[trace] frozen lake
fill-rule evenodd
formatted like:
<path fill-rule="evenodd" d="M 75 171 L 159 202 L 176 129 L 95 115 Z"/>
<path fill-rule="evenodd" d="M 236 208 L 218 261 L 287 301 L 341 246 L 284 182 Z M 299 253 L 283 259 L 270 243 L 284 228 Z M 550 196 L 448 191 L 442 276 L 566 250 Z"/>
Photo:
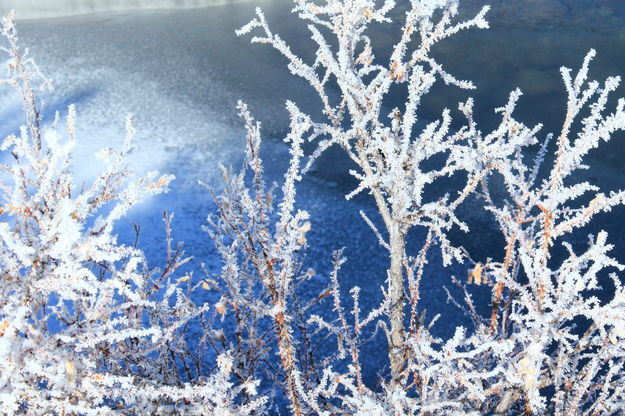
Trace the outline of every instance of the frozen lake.
<path fill-rule="evenodd" d="M 22 46 L 28 46 L 45 74 L 54 79 L 56 91 L 45 96 L 47 117 L 75 102 L 79 115 L 78 136 L 82 140 L 75 162 L 80 179 L 88 180 L 98 171 L 92 154 L 101 147 L 122 143 L 125 114 L 135 114 L 138 137 L 133 163 L 138 172 L 156 169 L 178 176 L 169 194 L 155 198 L 136 210 L 118 229 L 123 239 L 132 236 L 132 221 L 142 225 L 141 246 L 156 263 L 162 258 L 164 243 L 161 211 L 175 211 L 174 238 L 186 242 L 187 252 L 216 272 L 220 269 L 206 234 L 199 229 L 213 208 L 208 192 L 197 185 L 198 179 L 219 188 L 219 162 L 239 168 L 245 135 L 235 110 L 236 100 L 243 99 L 263 126 L 266 167 L 270 180 L 278 180 L 286 167 L 287 149 L 280 141 L 289 125 L 283 103 L 289 98 L 304 110 L 319 117 L 315 92 L 287 71 L 285 61 L 265 45 L 249 45 L 249 37 L 237 38 L 233 32 L 253 16 L 256 3 L 244 2 L 187 10 L 150 10 L 120 11 L 18 21 Z M 466 32 L 440 44 L 436 52 L 449 71 L 461 79 L 472 79 L 479 88 L 470 94 L 439 84 L 425 100 L 420 116 L 429 121 L 438 117 L 443 107 L 457 108 L 457 102 L 472 96 L 476 99 L 477 120 L 485 131 L 494 126 L 493 109 L 505 103 L 509 92 L 518 86 L 525 92 L 516 116 L 528 124 L 545 123 L 544 133 L 559 130 L 564 110 L 565 96 L 558 69 L 562 65 L 578 68 L 590 47 L 599 52 L 591 70 L 591 78 L 602 80 L 609 75 L 625 74 L 625 4 L 620 0 L 493 0 L 489 19 L 492 29 Z M 343 195 L 353 187 L 348 163 L 335 151 L 323 158 L 313 173 L 300 185 L 300 207 L 311 212 L 313 226 L 307 260 L 323 279 L 330 267 L 331 251 L 345 246 L 348 259 L 342 274 L 344 287 L 361 286 L 371 308 L 380 297 L 379 286 L 384 283 L 387 260 L 373 235 L 358 216 L 358 210 L 373 211 L 367 197 L 345 202 Z M 621 134 L 592 154 L 590 179 L 607 190 L 625 187 L 625 137 Z M 461 322 L 460 314 L 446 303 L 442 287 L 452 273 L 462 278 L 466 272 L 462 267 L 442 268 L 435 253 L 423 281 L 423 306 L 430 316 L 445 310 L 447 324 Z M 273 29 L 292 44 L 294 50 L 310 57 L 308 30 L 299 26 L 285 1 L 267 0 L 260 2 Z M 479 238 L 469 238 L 465 243 L 480 258 L 501 256 L 497 235 L 486 224 L 486 215 L 468 204 L 461 213 L 484 232 Z M 595 227 L 611 230 L 610 241 L 620 247 L 625 245 L 624 209 L 601 218 Z M 11 94 L 0 95 L 0 113 L 5 115 L 0 130 L 4 137 L 21 123 Z M 374 26 L 373 39 L 380 41 L 377 55 L 382 57 L 400 28 L 396 26 Z M 476 11 L 482 0 L 463 0 L 467 14 Z M 476 288 L 476 296 L 489 297 L 487 288 Z M 439 326 L 440 335 L 448 335 L 453 327 Z M 404 98 L 398 92 L 387 105 Z M 614 96 L 625 96 L 622 85 Z M 312 282 L 321 288 L 325 281 Z"/>

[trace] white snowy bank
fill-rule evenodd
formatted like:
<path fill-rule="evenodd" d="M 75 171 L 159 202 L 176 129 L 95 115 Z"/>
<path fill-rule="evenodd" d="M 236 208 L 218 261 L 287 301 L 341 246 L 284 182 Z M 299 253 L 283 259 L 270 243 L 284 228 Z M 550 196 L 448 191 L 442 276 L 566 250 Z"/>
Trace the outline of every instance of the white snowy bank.
<path fill-rule="evenodd" d="M 181 9 L 199 8 L 217 5 L 247 1 L 249 0 L 3 0 L 0 4 L 0 14 L 4 15 L 12 9 L 18 10 L 17 19 L 27 19 L 76 15 L 96 12 L 117 11 L 124 10 Z"/>

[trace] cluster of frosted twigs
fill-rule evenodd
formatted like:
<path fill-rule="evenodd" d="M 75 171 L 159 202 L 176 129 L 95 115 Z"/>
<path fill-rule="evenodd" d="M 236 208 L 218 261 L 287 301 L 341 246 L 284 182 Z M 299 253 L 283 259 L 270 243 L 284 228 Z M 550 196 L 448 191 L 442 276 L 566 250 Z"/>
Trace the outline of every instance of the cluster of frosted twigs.
<path fill-rule="evenodd" d="M 7 83 L 21 91 L 26 122 L 19 135 L 7 137 L 2 146 L 8 164 L 1 166 L 0 261 L 0 405 L 5 414 L 115 414 L 262 415 L 285 411 L 297 415 L 619 415 L 625 407 L 625 291 L 617 274 L 625 268 L 612 257 L 607 231 L 590 236 L 582 248 L 576 234 L 597 215 L 625 202 L 625 192 L 604 193 L 576 176 L 590 150 L 625 128 L 625 99 L 608 111 L 609 96 L 621 81 L 616 76 L 601 83 L 587 80 L 592 50 L 577 73 L 561 69 L 567 95 L 566 114 L 560 133 L 540 138 L 541 126 L 528 127 L 512 115 L 522 92 L 513 90 L 506 105 L 496 110 L 502 121 L 492 132 L 484 133 L 473 118 L 473 100 L 458 105 L 464 125 L 455 129 L 450 110 L 444 110 L 439 119 L 425 124 L 417 115 L 421 100 L 438 80 L 463 88 L 474 88 L 471 82 L 457 79 L 430 55 L 434 44 L 464 29 L 488 27 L 485 6 L 473 19 L 457 22 L 458 0 L 409 0 L 401 32 L 386 61 L 374 56 L 374 40 L 367 35 L 370 23 L 390 23 L 394 0 L 295 0 L 294 12 L 309 29 L 316 52 L 311 63 L 297 56 L 278 34 L 273 33 L 261 10 L 237 34 L 257 33 L 251 41 L 270 45 L 284 56 L 292 73 L 306 80 L 318 95 L 324 118 L 317 121 L 288 101 L 290 164 L 278 191 L 264 182 L 260 127 L 242 102 L 237 107 L 247 130 L 245 164 L 239 173 L 223 168 L 224 190 L 214 197 L 217 209 L 206 229 L 224 263 L 216 275 L 180 275 L 177 269 L 188 260 L 180 248 L 172 247 L 167 214 L 167 261 L 162 270 L 149 268 L 140 249 L 117 243 L 111 227 L 143 196 L 163 191 L 173 178 L 154 174 L 135 178 L 123 164 L 131 148 L 132 122 L 121 152 L 109 149 L 99 154 L 107 167 L 91 185 L 77 190 L 69 167 L 74 138 L 75 110 L 70 107 L 65 137 L 55 125 L 43 128 L 33 90 L 47 85 L 32 61 L 20 51 L 12 17 L 1 21 L 9 62 Z M 367 192 L 380 215 L 376 220 L 361 214 L 388 256 L 387 276 L 370 276 L 372 284 L 381 286 L 383 301 L 371 310 L 361 310 L 358 287 L 350 290 L 352 309 L 347 311 L 339 283 L 344 256 L 336 250 L 326 289 L 312 295 L 301 289 L 316 272 L 305 267 L 306 236 L 315 220 L 296 201 L 297 184 L 327 148 L 339 146 L 351 161 L 358 186 L 345 197 Z M 436 339 L 430 331 L 437 318 L 427 321 L 420 308 L 420 285 L 431 249 L 440 248 L 444 263 L 460 262 L 470 269 L 464 300 L 449 300 L 465 310 L 474 324 L 471 328 L 457 327 L 449 340 Z M 503 235 L 504 247 L 479 263 L 447 237 L 454 227 L 475 236 L 456 211 L 471 196 L 477 196 Z M 372 386 L 362 369 L 362 344 L 376 331 L 384 333 L 388 350 L 386 370 Z M 478 314 L 467 285 L 490 285 L 493 289 L 488 315 Z M 190 294 L 195 289 L 211 291 L 219 300 L 214 304 L 193 304 Z M 407 100 L 396 108 L 385 108 L 390 90 L 405 87 Z M 421 248 L 412 253 L 405 241 L 416 228 L 425 235 Z M 202 332 L 194 346 L 187 343 L 185 333 L 191 325 Z M 305 141 L 317 143 L 311 155 L 305 155 L 302 146 Z M 453 190 L 441 196 L 431 189 L 443 186 Z"/>

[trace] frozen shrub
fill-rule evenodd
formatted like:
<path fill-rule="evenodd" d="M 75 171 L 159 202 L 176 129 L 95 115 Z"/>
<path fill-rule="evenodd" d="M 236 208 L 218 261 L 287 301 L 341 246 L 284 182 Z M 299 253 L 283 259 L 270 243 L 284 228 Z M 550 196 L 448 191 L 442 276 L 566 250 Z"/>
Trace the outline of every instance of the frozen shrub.
<path fill-rule="evenodd" d="M 6 414 L 179 414 L 256 415 L 266 413 L 268 401 L 283 397 L 293 415 L 449 415 L 488 414 L 619 415 L 625 407 L 625 290 L 617 273 L 625 268 L 612 257 L 607 232 L 599 231 L 582 249 L 575 234 L 597 215 L 625 202 L 625 192 L 606 193 L 575 177 L 589 151 L 625 127 L 625 99 L 610 114 L 607 100 L 621 79 L 613 77 L 601 84 L 587 79 L 592 50 L 576 74 L 563 67 L 562 75 L 568 96 L 565 120 L 557 138 L 539 136 L 541 126 L 527 127 L 512 114 L 522 92 L 514 90 L 505 106 L 496 110 L 502 121 L 490 134 L 481 131 L 474 120 L 472 99 L 458 106 L 466 125 L 454 129 L 449 109 L 439 119 L 419 128 L 417 112 L 422 98 L 438 80 L 463 88 L 473 88 L 471 82 L 457 79 L 429 54 L 435 43 L 464 29 L 488 27 L 485 7 L 472 19 L 457 23 L 458 0 L 411 0 L 406 5 L 405 22 L 387 63 L 375 57 L 367 29 L 372 22 L 389 23 L 393 0 L 296 0 L 294 11 L 309 27 L 316 50 L 313 62 L 305 63 L 270 27 L 261 10 L 238 34 L 257 33 L 251 41 L 271 45 L 285 57 L 292 72 L 308 81 L 319 96 L 325 119 L 317 121 L 288 101 L 290 162 L 279 192 L 264 182 L 260 126 L 241 102 L 238 109 L 247 129 L 245 164 L 239 173 L 223 168 L 224 192 L 213 196 L 218 210 L 206 228 L 224 262 L 220 273 L 200 279 L 175 272 L 187 260 L 180 248 L 172 250 L 167 214 L 167 263 L 162 271 L 149 270 L 140 249 L 117 243 L 112 225 L 144 196 L 162 191 L 172 178 L 153 174 L 135 179 L 122 163 L 131 147 L 132 123 L 123 150 L 100 153 L 108 168 L 90 187 L 74 190 L 70 166 L 75 111 L 69 108 L 67 139 L 54 126 L 42 129 L 32 87 L 41 79 L 34 64 L 19 52 L 12 18 L 2 20 L 3 33 L 9 42 L 9 82 L 21 91 L 27 123 L 20 135 L 7 138 L 2 147 L 13 159 L 2 168 L 1 289 L 5 302 L 0 312 L 0 402 Z M 371 310 L 361 312 L 358 287 L 350 289 L 353 307 L 347 312 L 339 281 L 343 252 L 335 251 L 327 288 L 312 296 L 299 289 L 316 272 L 305 267 L 306 236 L 313 222 L 296 201 L 297 183 L 329 146 L 339 146 L 353 163 L 357 187 L 345 197 L 368 192 L 377 207 L 384 229 L 362 214 L 389 259 L 382 303 Z M 475 326 L 457 327 L 451 339 L 436 339 L 431 330 L 438 317 L 427 322 L 419 309 L 421 281 L 430 250 L 438 245 L 445 263 L 460 262 L 470 269 L 463 300 L 449 299 L 467 311 Z M 471 194 L 479 197 L 503 235 L 502 257 L 477 262 L 447 236 L 454 226 L 478 236 L 457 215 L 457 209 Z M 364 332 L 381 329 L 386 335 L 388 364 L 377 385 L 365 384 L 361 361 Z M 481 316 L 470 295 L 470 285 L 492 286 L 490 313 Z M 195 288 L 214 292 L 220 297 L 215 305 L 194 305 L 189 295 Z M 407 100 L 398 107 L 386 110 L 383 104 L 392 88 L 405 88 Z M 410 253 L 406 236 L 419 227 L 425 236 L 420 249 Z M 193 353 L 184 336 L 189 324 L 203 331 Z M 308 158 L 301 149 L 305 140 L 318 143 Z M 431 190 L 446 182 L 452 191 L 442 196 Z M 602 300 L 595 296 L 606 277 L 612 287 L 603 289 Z M 552 165 L 543 163 L 552 144 L 555 148 Z M 540 148 L 535 158 L 528 157 L 534 144 Z M 338 101 L 327 92 L 338 87 Z"/>
<path fill-rule="evenodd" d="M 231 384 L 232 359 L 225 351 L 219 357 L 217 371 L 185 378 L 179 362 L 190 361 L 184 342 L 184 328 L 189 321 L 205 313 L 207 308 L 193 305 L 186 290 L 188 275 L 172 280 L 177 268 L 188 260 L 180 249 L 174 251 L 168 243 L 167 263 L 162 271 L 148 268 L 143 253 L 137 248 L 118 243 L 113 231 L 114 223 L 145 197 L 165 191 L 173 177 L 153 172 L 138 178 L 125 167 L 125 158 L 131 150 L 134 131 L 131 118 L 127 120 L 127 135 L 121 150 L 105 149 L 97 154 L 106 167 L 90 186 L 77 187 L 72 181 L 71 154 L 77 140 L 74 133 L 76 114 L 74 107 L 68 109 L 67 132 L 64 137 L 55 124 L 43 128 L 35 96 L 35 86 L 48 86 L 31 59 L 19 50 L 13 18 L 9 15 L 1 21 L 2 33 L 8 42 L 8 77 L 2 81 L 17 88 L 22 97 L 26 123 L 19 134 L 7 137 L 2 144 L 5 163 L 1 167 L 0 286 L 0 410 L 2 414 L 54 415 L 83 414 L 177 414 L 202 415 L 213 413 L 239 415 L 251 414 L 262 407 L 264 399 L 241 401 L 238 397 L 243 387 Z M 254 396 L 252 379 L 245 395 Z M 165 217 L 168 230 L 170 217 Z"/>
<path fill-rule="evenodd" d="M 535 161 L 527 164 L 525 147 L 539 143 L 540 126 L 530 128 L 513 118 L 512 112 L 521 93 L 514 90 L 506 106 L 497 110 L 503 121 L 491 134 L 482 134 L 472 117 L 473 100 L 458 105 L 466 120 L 466 126 L 452 131 L 450 112 L 444 109 L 441 119 L 417 129 L 417 112 L 421 99 L 438 79 L 462 88 L 473 88 L 472 83 L 454 78 L 429 54 L 434 43 L 470 27 L 486 28 L 486 6 L 470 21 L 453 22 L 458 10 L 458 0 L 412 0 L 408 6 L 402 31 L 387 63 L 375 58 L 366 29 L 371 22 L 388 22 L 394 1 L 330 0 L 319 2 L 296 0 L 294 11 L 307 24 L 317 51 L 309 64 L 292 52 L 287 43 L 271 30 L 261 10 L 237 34 L 257 33 L 252 42 L 270 44 L 286 58 L 292 73 L 307 80 L 319 96 L 327 120 L 313 121 L 307 116 L 291 110 L 292 131 L 305 131 L 305 140 L 319 142 L 302 172 L 329 146 L 340 146 L 359 169 L 351 172 L 359 184 L 346 198 L 365 191 L 372 195 L 386 230 L 379 231 L 368 217 L 362 216 L 390 256 L 384 303 L 361 321 L 357 288 L 353 289 L 354 321 L 348 323 L 341 306 L 336 269 L 333 278 L 335 322 L 313 315 L 308 322 L 337 337 L 340 360 L 349 362 L 348 373 L 336 373 L 331 365 L 322 366 L 317 382 L 289 396 L 294 413 L 349 414 L 501 414 L 525 412 L 535 414 L 618 414 L 624 407 L 623 361 L 624 293 L 618 276 L 610 274 L 614 289 L 603 302 L 590 294 L 599 287 L 598 273 L 624 269 L 610 254 L 606 231 L 590 237 L 589 250 L 577 254 L 566 237 L 591 220 L 593 216 L 625 201 L 623 191 L 606 195 L 587 182 L 575 183 L 574 171 L 584 167 L 583 156 L 616 131 L 625 129 L 625 101 L 620 99 L 613 113 L 605 115 L 609 92 L 614 91 L 620 79 L 611 77 L 603 84 L 586 81 L 592 50 L 574 78 L 568 69 L 561 70 L 568 95 L 566 118 L 557 142 L 554 161 L 546 180 L 540 180 L 540 170 L 551 136 L 547 136 Z M 482 195 L 485 208 L 493 214 L 506 242 L 504 259 L 473 264 L 469 283 L 493 285 L 491 317 L 478 316 L 469 294 L 465 297 L 476 328 L 458 328 L 449 341 L 435 339 L 418 313 L 419 285 L 429 248 L 439 245 L 445 261 L 471 262 L 469 254 L 451 244 L 446 233 L 454 226 L 468 230 L 454 211 L 472 192 Z M 360 331 L 365 324 L 381 325 L 387 334 L 389 373 L 381 379 L 382 389 L 374 390 L 363 384 L 358 348 Z M 429 200 L 428 185 L 462 171 L 466 183 L 455 193 Z M 386 113 L 383 104 L 393 84 L 407 89 L 407 101 Z M 416 226 L 428 231 L 421 251 L 407 253 L 406 234 Z M 510 197 L 491 199 L 488 180 L 498 175 Z M 586 108 L 587 116 L 581 120 L 581 131 L 575 135 L 571 128 Z M 338 87 L 340 98 L 334 103 L 327 90 Z M 564 259 L 553 254 L 562 245 L 569 253 Z M 445 159 L 438 169 L 423 162 Z M 299 154 L 290 168 L 299 166 Z"/>

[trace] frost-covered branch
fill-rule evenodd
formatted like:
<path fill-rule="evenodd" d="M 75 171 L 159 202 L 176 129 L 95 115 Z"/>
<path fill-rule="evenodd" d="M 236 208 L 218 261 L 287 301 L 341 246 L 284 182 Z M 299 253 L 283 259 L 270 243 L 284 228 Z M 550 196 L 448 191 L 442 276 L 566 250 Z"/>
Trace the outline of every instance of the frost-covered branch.
<path fill-rule="evenodd" d="M 620 99 L 610 114 L 608 104 L 621 79 L 612 76 L 602 84 L 587 80 L 594 51 L 589 52 L 577 74 L 562 68 L 568 108 L 559 135 L 539 139 L 541 125 L 530 127 L 515 119 L 514 110 L 523 93 L 513 90 L 504 106 L 495 110 L 502 122 L 490 133 L 481 132 L 473 116 L 473 99 L 457 105 L 466 122 L 457 129 L 447 108 L 437 120 L 426 122 L 418 117 L 421 100 L 438 80 L 463 88 L 475 88 L 470 81 L 458 80 L 430 55 L 437 42 L 467 28 L 486 28 L 486 6 L 472 19 L 457 23 L 458 0 L 410 0 L 399 37 L 385 63 L 375 57 L 368 27 L 372 22 L 389 23 L 393 0 L 294 0 L 294 11 L 309 28 L 316 51 L 312 63 L 299 58 L 269 25 L 261 10 L 238 34 L 257 33 L 252 41 L 271 45 L 284 56 L 292 73 L 306 80 L 318 95 L 326 118 L 318 122 L 288 101 L 290 162 L 280 185 L 267 186 L 264 179 L 260 125 L 241 102 L 237 108 L 247 130 L 244 167 L 238 172 L 223 167 L 224 191 L 213 195 L 216 208 L 205 229 L 223 263 L 219 273 L 183 274 L 181 267 L 194 267 L 181 246 L 172 245 L 172 215 L 165 213 L 165 265 L 160 269 L 150 268 L 140 248 L 119 243 L 113 228 L 143 198 L 165 191 L 173 177 L 152 172 L 139 177 L 125 167 L 134 136 L 132 118 L 127 120 L 127 135 L 120 150 L 106 149 L 98 153 L 104 170 L 91 184 L 78 188 L 73 181 L 71 157 L 76 143 L 76 109 L 68 108 L 66 133 L 42 120 L 34 90 L 47 84 L 34 63 L 19 48 L 12 16 L 2 20 L 2 33 L 8 41 L 8 74 L 3 83 L 18 88 L 24 105 L 25 127 L 1 143 L 6 162 L 0 169 L 0 310 L 0 404 L 3 414 L 108 414 L 263 415 L 269 406 L 286 407 L 294 415 L 618 415 L 625 404 L 625 291 L 621 277 L 625 267 L 616 260 L 606 231 L 599 230 L 582 242 L 577 234 L 599 214 L 625 203 L 625 191 L 607 193 L 576 177 L 590 151 L 625 127 L 625 101 Z M 369 192 L 378 211 L 380 225 L 361 212 L 389 260 L 387 275 L 379 278 L 381 301 L 371 310 L 364 310 L 360 287 L 352 288 L 346 301 L 340 284 L 343 250 L 335 251 L 325 289 L 310 294 L 310 280 L 324 275 L 304 266 L 309 233 L 315 222 L 297 199 L 298 183 L 324 151 L 337 144 L 344 150 L 358 184 L 346 198 Z M 445 265 L 454 260 L 469 266 L 467 285 L 456 281 L 464 300 L 447 297 L 473 321 L 473 327 L 456 327 L 450 339 L 435 338 L 432 328 L 442 316 L 427 317 L 419 304 L 432 248 L 439 245 Z M 450 243 L 450 229 L 469 231 L 456 209 L 473 194 L 479 195 L 503 237 L 501 248 L 483 260 Z M 388 365 L 375 380 L 365 369 L 366 358 L 362 346 L 379 333 L 386 335 Z M 391 110 L 382 105 L 392 88 L 406 88 L 406 102 Z M 490 285 L 493 293 L 487 309 L 473 300 L 473 286 Z M 406 241 L 420 227 L 425 237 L 413 254 Z M 307 157 L 302 149 L 306 140 L 318 144 Z M 198 304 L 192 294 L 199 292 L 207 302 Z M 544 163 L 553 149 L 553 165 Z M 329 90 L 338 87 L 338 100 Z"/>
<path fill-rule="evenodd" d="M 247 402 L 240 398 L 241 388 L 230 383 L 231 371 L 228 355 L 222 355 L 219 371 L 211 373 L 201 359 L 188 350 L 185 326 L 192 320 L 202 319 L 208 308 L 192 304 L 185 288 L 190 282 L 190 275 L 174 278 L 178 268 L 188 260 L 181 250 L 172 251 L 168 243 L 167 263 L 162 273 L 148 267 L 143 252 L 137 248 L 119 243 L 113 227 L 131 208 L 147 197 L 166 191 L 174 176 L 151 172 L 139 177 L 126 168 L 126 158 L 133 148 L 134 127 L 131 119 L 127 119 L 127 134 L 121 150 L 105 149 L 97 154 L 104 165 L 102 173 L 88 186 L 75 186 L 72 168 L 72 152 L 77 143 L 75 131 L 77 116 L 73 105 L 68 109 L 66 134 L 54 123 L 46 126 L 40 116 L 35 91 L 38 71 L 31 60 L 20 53 L 12 15 L 2 20 L 2 32 L 10 46 L 2 50 L 9 55 L 7 83 L 17 88 L 22 97 L 27 127 L 4 139 L 1 149 L 7 157 L 0 176 L 0 294 L 4 300 L 0 309 L 0 407 L 2 414 L 55 415 L 174 414 L 196 415 L 227 411 L 231 414 L 250 415 L 262 408 L 265 399 L 249 393 Z M 198 364 L 195 372 L 189 370 L 188 364 Z"/>
<path fill-rule="evenodd" d="M 460 251 L 449 243 L 445 233 L 454 225 L 466 230 L 466 225 L 455 216 L 454 209 L 474 190 L 486 171 L 477 158 L 477 146 L 472 129 L 464 128 L 456 132 L 450 132 L 451 118 L 448 110 L 443 111 L 441 120 L 432 122 L 416 133 L 417 112 L 421 99 L 438 79 L 463 88 L 473 88 L 470 82 L 457 80 L 429 55 L 432 45 L 468 27 L 488 28 L 484 17 L 489 7 L 484 7 L 473 19 L 457 23 L 453 21 L 458 12 L 458 1 L 413 1 L 407 11 L 401 37 L 394 47 L 388 63 L 379 62 L 372 53 L 372 41 L 365 31 L 371 22 L 390 22 L 388 14 L 394 5 L 393 1 L 378 2 L 371 0 L 344 1 L 328 0 L 321 4 L 305 1 L 296 1 L 294 11 L 304 21 L 311 22 L 308 26 L 317 49 L 315 62 L 307 63 L 293 53 L 284 40 L 272 32 L 261 10 L 257 8 L 257 17 L 237 32 L 239 36 L 258 28 L 261 33 L 251 42 L 268 43 L 285 56 L 292 73 L 307 80 L 320 96 L 328 122 L 315 124 L 309 140 L 323 138 L 307 166 L 326 149 L 333 144 L 341 145 L 360 169 L 351 171 L 360 184 L 347 197 L 366 191 L 372 194 L 385 225 L 390 255 L 388 274 L 388 289 L 391 331 L 389 355 L 394 380 L 400 380 L 406 351 L 403 320 L 406 277 L 402 267 L 406 260 L 405 236 L 413 226 L 426 227 L 441 245 L 446 264 L 453 258 L 460 259 Z M 449 177 L 457 172 L 467 172 L 468 181 L 453 201 L 446 197 L 424 202 L 424 189 L 440 178 Z M 388 112 L 381 104 L 394 84 L 404 84 L 409 92 L 404 109 L 395 108 Z M 339 86 L 341 101 L 333 105 L 328 95 L 329 78 Z M 442 169 L 423 171 L 424 162 L 436 157 L 445 157 Z M 409 46 L 415 38 L 420 42 L 411 53 Z M 328 41 L 322 32 L 329 32 L 334 39 Z"/>

